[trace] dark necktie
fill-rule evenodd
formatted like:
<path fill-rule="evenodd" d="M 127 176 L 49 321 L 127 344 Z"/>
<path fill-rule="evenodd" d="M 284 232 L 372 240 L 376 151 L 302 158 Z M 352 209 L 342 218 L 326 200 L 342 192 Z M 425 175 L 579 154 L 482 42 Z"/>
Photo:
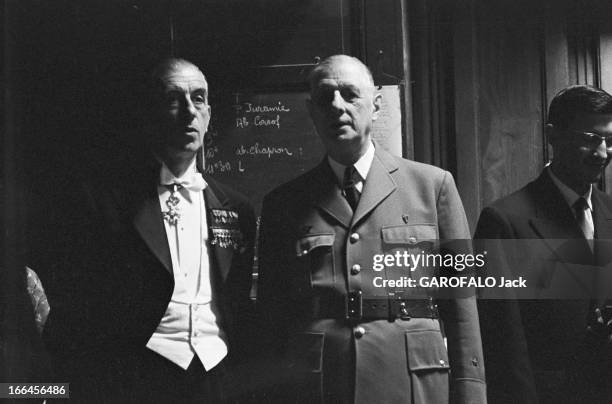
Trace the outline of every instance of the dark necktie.
<path fill-rule="evenodd" d="M 590 214 L 588 203 L 584 197 L 580 197 L 573 205 L 575 211 L 576 217 L 577 222 L 584 235 L 592 252 L 593 246 L 594 233 L 593 224 Z"/>
<path fill-rule="evenodd" d="M 360 197 L 360 193 L 356 187 L 357 182 L 360 180 L 359 175 L 353 165 L 346 167 L 344 174 L 343 183 L 343 187 L 342 185 L 344 195 L 347 200 L 353 211 L 355 211 L 359 201 Z"/>

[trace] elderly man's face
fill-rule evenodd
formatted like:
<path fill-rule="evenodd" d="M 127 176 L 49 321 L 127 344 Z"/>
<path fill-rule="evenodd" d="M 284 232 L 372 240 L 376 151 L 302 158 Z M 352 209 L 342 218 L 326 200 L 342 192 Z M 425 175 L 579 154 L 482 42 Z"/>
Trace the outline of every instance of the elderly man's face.
<path fill-rule="evenodd" d="M 167 153 L 176 156 L 192 156 L 202 147 L 205 134 L 207 130 L 210 118 L 210 107 L 207 100 L 208 87 L 203 74 L 194 66 L 185 65 L 166 72 L 160 79 L 162 86 L 162 90 L 157 119 L 163 144 Z"/>
<path fill-rule="evenodd" d="M 612 136 L 612 114 L 579 114 L 571 123 L 568 129 L 559 129 L 553 144 L 554 159 L 563 178 L 570 187 L 583 189 L 596 182 L 601 178 L 603 170 L 612 157 L 612 143 L 600 139 Z"/>
<path fill-rule="evenodd" d="M 311 99 L 307 104 L 313 122 L 322 141 L 331 157 L 343 164 L 352 164 L 366 151 L 370 140 L 372 121 L 376 119 L 379 109 L 380 95 L 374 95 L 374 87 L 363 67 L 351 60 L 337 60 L 331 66 L 320 73 L 312 84 Z"/>

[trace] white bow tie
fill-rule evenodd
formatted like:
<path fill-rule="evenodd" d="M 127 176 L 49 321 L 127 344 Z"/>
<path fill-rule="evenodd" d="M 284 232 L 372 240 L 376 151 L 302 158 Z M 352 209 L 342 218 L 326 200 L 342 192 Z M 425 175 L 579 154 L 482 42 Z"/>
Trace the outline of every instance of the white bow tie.
<path fill-rule="evenodd" d="M 162 170 L 160 177 L 160 181 L 161 185 L 168 186 L 177 185 L 179 189 L 184 189 L 195 192 L 200 192 L 206 188 L 207 184 L 199 172 L 195 172 L 182 176 L 180 179 L 175 177 L 169 170 Z M 185 193 L 185 195 L 190 201 L 189 193 Z"/>

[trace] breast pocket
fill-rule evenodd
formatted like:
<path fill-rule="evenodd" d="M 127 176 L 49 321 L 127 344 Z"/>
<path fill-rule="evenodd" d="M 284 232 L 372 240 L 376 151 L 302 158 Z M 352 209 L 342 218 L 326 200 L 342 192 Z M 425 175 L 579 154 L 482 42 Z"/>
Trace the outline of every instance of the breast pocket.
<path fill-rule="evenodd" d="M 408 363 L 408 368 L 412 383 L 414 404 L 447 403 L 449 394 L 449 372 L 450 368 L 447 351 L 440 330 L 416 330 L 407 332 L 405 335 Z"/>
<path fill-rule="evenodd" d="M 333 249 L 335 234 L 331 233 L 325 233 L 323 234 L 313 234 L 301 237 L 296 242 L 296 256 L 301 268 L 309 275 L 311 286 L 322 286 L 330 282 L 334 283 L 336 275 Z"/>
<path fill-rule="evenodd" d="M 393 293 L 397 295 L 408 294 L 414 296 L 422 294 L 427 295 L 428 291 L 420 286 L 421 278 L 436 275 L 437 260 L 433 255 L 438 251 L 439 245 L 437 238 L 437 227 L 433 224 L 412 224 L 406 225 L 385 226 L 380 230 L 383 243 L 384 255 L 401 258 L 395 260 L 394 266 L 384 272 L 387 279 L 402 279 L 399 277 L 408 277 L 414 280 L 414 286 L 406 287 L 404 283 L 398 283 L 402 286 L 393 288 Z"/>
<path fill-rule="evenodd" d="M 410 271 L 418 270 L 425 266 L 426 262 L 424 261 L 422 255 L 438 251 L 439 245 L 437 238 L 437 227 L 433 224 L 419 224 L 417 225 L 409 225 L 387 226 L 381 229 L 384 248 L 386 254 L 394 254 L 399 251 L 400 254 L 408 253 L 411 257 L 407 262 L 411 265 Z"/>
<path fill-rule="evenodd" d="M 436 224 L 415 224 L 413 225 L 406 225 L 386 226 L 382 228 L 382 238 L 384 243 L 390 247 L 402 247 L 412 249 L 423 249 L 429 251 L 436 247 L 438 237 Z"/>

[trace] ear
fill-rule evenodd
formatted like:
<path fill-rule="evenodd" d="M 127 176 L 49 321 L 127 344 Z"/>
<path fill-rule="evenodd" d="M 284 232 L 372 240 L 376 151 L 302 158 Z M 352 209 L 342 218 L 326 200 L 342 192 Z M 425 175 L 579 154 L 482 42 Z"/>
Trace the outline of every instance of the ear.
<path fill-rule="evenodd" d="M 373 109 L 372 120 L 374 121 L 378 118 L 382 103 L 382 94 L 380 93 L 375 93 L 374 96 L 373 101 L 374 111 Z"/>
<path fill-rule="evenodd" d="M 545 132 L 548 143 L 552 146 L 553 146 L 558 142 L 560 135 L 560 131 L 551 124 L 546 124 L 545 128 Z"/>
<path fill-rule="evenodd" d="M 210 104 L 207 105 L 208 113 L 208 118 L 206 124 L 206 128 L 205 133 L 206 131 L 207 133 L 211 118 L 211 108 Z"/>

